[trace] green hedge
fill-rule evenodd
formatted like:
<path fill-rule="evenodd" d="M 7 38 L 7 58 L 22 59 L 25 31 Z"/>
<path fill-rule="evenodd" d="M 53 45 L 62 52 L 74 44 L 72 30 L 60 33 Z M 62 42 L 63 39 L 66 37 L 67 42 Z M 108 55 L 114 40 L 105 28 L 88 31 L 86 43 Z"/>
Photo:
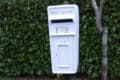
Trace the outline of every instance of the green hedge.
<path fill-rule="evenodd" d="M 40 75 L 47 74 L 51 75 L 51 64 L 50 59 L 49 40 L 48 31 L 47 16 L 47 12 L 46 10 L 48 5 L 61 4 L 62 0 L 57 1 L 53 0 L 0 0 L 0 74 L 14 75 L 27 74 L 36 74 Z M 90 0 L 84 0 L 78 1 L 80 0 L 73 1 L 75 0 L 70 0 L 70 3 L 75 3 L 79 5 L 80 9 L 80 51 L 79 72 L 88 74 L 91 78 L 97 77 L 101 75 L 101 60 L 102 56 L 101 49 L 101 34 L 98 33 L 96 28 L 94 11 L 93 11 Z M 108 60 L 108 73 L 109 77 L 120 77 L 120 4 L 119 6 L 120 1 L 118 0 L 106 0 L 106 2 L 103 11 L 103 24 L 109 28 L 109 39 Z"/>

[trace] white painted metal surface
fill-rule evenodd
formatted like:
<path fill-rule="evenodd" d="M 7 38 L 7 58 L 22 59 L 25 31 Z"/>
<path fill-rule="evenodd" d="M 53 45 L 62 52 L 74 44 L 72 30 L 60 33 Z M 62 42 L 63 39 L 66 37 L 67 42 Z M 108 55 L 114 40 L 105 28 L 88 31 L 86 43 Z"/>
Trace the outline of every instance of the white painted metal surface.
<path fill-rule="evenodd" d="M 77 71 L 78 64 L 79 58 L 79 10 L 77 5 L 57 5 L 53 6 L 48 6 L 48 17 L 49 31 L 50 45 L 51 55 L 52 71 L 54 73 L 65 74 L 69 74 L 76 73 Z"/>

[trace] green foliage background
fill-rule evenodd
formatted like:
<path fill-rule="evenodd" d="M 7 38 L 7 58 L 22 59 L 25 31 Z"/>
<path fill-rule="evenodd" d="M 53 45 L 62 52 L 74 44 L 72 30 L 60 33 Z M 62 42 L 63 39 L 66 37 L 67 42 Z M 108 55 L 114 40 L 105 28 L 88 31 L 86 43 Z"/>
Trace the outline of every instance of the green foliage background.
<path fill-rule="evenodd" d="M 47 15 L 47 6 L 49 5 L 62 4 L 64 0 L 33 0 L 0 0 L 0 74 L 14 75 L 27 74 L 34 74 L 42 75 L 46 74 L 51 75 L 51 64 L 50 59 L 49 40 L 48 32 Z M 98 77 L 101 75 L 101 60 L 102 56 L 101 47 L 101 34 L 98 33 L 96 28 L 94 11 L 93 11 L 90 0 L 71 0 L 68 2 L 78 4 L 80 9 L 80 55 L 79 68 L 78 72 L 87 74 L 91 77 L 93 78 Z M 109 36 L 108 63 L 108 76 L 111 77 L 120 77 L 120 4 L 119 6 L 120 0 L 106 0 L 106 2 L 103 11 L 103 24 L 109 28 Z"/>

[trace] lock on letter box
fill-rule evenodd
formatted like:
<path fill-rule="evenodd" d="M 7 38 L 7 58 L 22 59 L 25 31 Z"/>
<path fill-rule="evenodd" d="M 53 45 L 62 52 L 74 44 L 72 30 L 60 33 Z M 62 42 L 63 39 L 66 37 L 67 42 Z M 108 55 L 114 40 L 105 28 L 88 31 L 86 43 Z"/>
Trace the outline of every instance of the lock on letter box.
<path fill-rule="evenodd" d="M 54 73 L 65 74 L 69 74 L 76 73 L 78 65 L 79 55 L 79 10 L 77 5 L 57 5 L 55 6 L 48 6 L 48 17 L 49 31 L 50 45 L 51 55 L 52 71 Z"/>

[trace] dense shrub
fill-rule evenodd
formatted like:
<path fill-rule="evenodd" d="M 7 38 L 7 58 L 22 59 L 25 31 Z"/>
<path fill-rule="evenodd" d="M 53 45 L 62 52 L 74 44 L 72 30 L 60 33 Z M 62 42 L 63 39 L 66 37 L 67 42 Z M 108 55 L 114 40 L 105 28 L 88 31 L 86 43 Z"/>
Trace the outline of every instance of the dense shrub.
<path fill-rule="evenodd" d="M 9 75 L 30 74 L 39 74 L 37 75 L 47 74 L 51 75 L 51 64 L 50 59 L 49 40 L 48 32 L 47 19 L 47 13 L 46 9 L 48 5 L 61 4 L 62 0 L 57 1 L 51 0 L 0 0 L 0 71 L 1 75 L 3 73 Z M 80 9 L 80 51 L 79 72 L 88 74 L 91 78 L 97 77 L 101 75 L 101 57 L 102 59 L 101 53 L 102 55 L 101 48 L 101 34 L 98 33 L 96 28 L 95 21 L 95 17 L 94 12 L 92 8 L 90 0 L 80 0 L 73 1 L 75 0 L 70 0 L 70 3 L 75 3 L 79 5 Z M 109 77 L 120 77 L 120 22 L 120 4 L 119 6 L 120 1 L 118 0 L 106 0 L 103 13 L 103 24 L 109 28 L 109 39 L 108 60 L 108 73 Z"/>

